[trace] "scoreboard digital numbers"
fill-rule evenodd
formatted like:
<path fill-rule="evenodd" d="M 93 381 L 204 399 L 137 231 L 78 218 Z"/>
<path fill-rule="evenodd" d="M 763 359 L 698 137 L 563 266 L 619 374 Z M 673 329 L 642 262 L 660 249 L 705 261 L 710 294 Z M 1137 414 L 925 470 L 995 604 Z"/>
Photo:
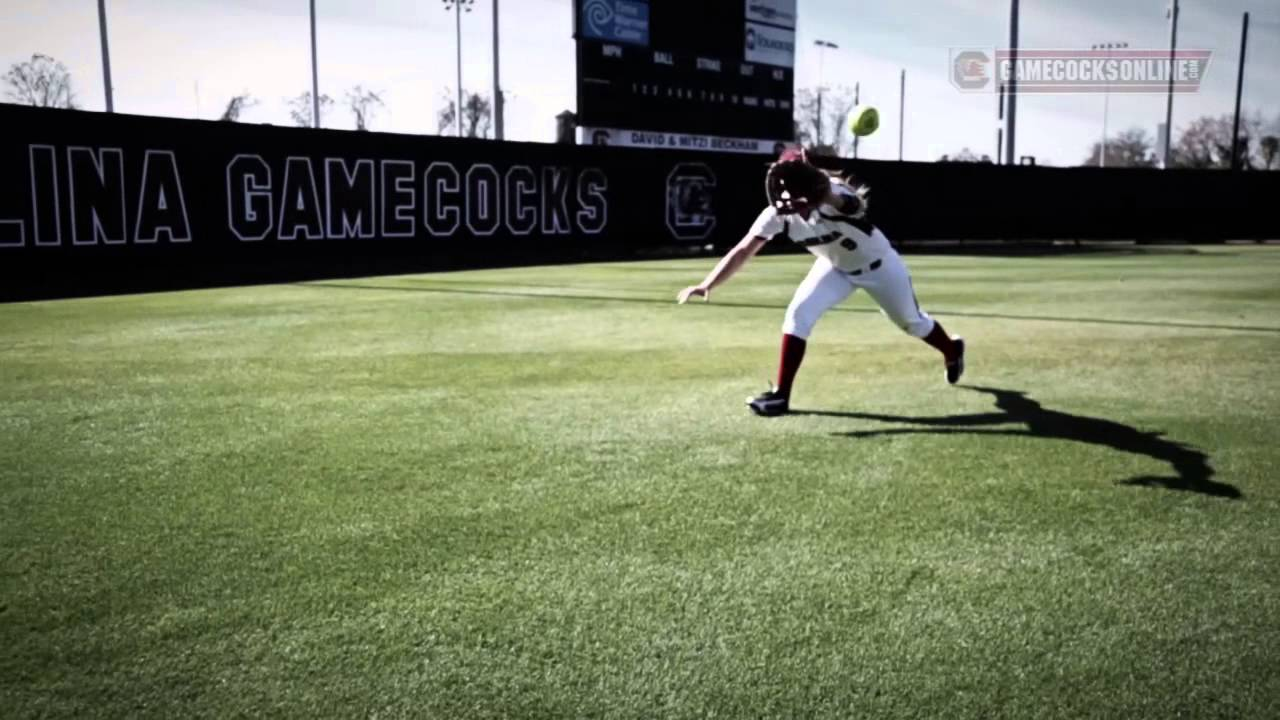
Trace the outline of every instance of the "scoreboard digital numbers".
<path fill-rule="evenodd" d="M 575 0 L 575 38 L 577 42 L 577 101 L 578 139 L 580 143 L 771 154 L 794 138 L 793 112 L 796 0 Z"/>

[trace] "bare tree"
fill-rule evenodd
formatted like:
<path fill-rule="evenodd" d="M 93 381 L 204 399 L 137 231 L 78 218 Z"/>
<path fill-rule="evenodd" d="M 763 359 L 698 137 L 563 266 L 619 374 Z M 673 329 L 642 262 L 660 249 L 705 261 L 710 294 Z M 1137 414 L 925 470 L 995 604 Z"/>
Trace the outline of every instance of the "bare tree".
<path fill-rule="evenodd" d="M 76 109 L 75 98 L 71 83 L 70 73 L 61 62 L 43 54 L 33 54 L 29 61 L 14 63 L 5 75 L 4 80 L 7 86 L 6 96 L 16 103 L 40 107 Z"/>
<path fill-rule="evenodd" d="M 491 124 L 491 103 L 489 97 L 464 91 L 462 111 L 463 136 L 471 138 L 488 138 Z M 451 90 L 446 88 L 444 92 L 445 105 L 438 113 L 438 132 L 445 135 L 450 128 L 454 127 L 457 121 L 456 102 L 450 98 Z"/>
<path fill-rule="evenodd" d="M 308 91 L 287 101 L 290 109 L 290 116 L 296 126 L 301 127 L 313 127 L 318 123 L 313 123 L 313 106 L 312 93 Z M 319 98 L 319 109 L 321 123 L 327 111 L 335 104 L 331 97 L 323 93 Z"/>
<path fill-rule="evenodd" d="M 228 102 L 224 112 L 218 120 L 223 121 L 234 122 L 238 121 L 243 111 L 258 104 L 258 100 L 254 99 L 249 93 L 245 92 L 231 98 Z"/>
<path fill-rule="evenodd" d="M 1278 114 L 1263 126 L 1258 144 L 1259 159 L 1264 169 L 1271 170 L 1274 165 L 1280 168 L 1280 129 L 1280 114 Z"/>
<path fill-rule="evenodd" d="M 378 93 L 365 89 L 362 85 L 356 85 L 346 93 L 346 102 L 355 119 L 356 130 L 363 131 L 368 129 L 374 115 L 379 108 L 385 107 L 384 102 Z"/>
<path fill-rule="evenodd" d="M 807 88 L 797 90 L 795 96 L 795 113 L 796 141 L 818 154 L 842 156 L 851 146 L 851 135 L 847 128 L 847 118 L 855 105 L 853 90 L 842 85 L 823 91 L 820 114 L 817 91 Z"/>
<path fill-rule="evenodd" d="M 1273 135 L 1264 136 L 1260 141 L 1260 150 L 1264 164 L 1265 170 L 1271 170 L 1273 163 L 1280 152 L 1280 137 Z"/>
<path fill-rule="evenodd" d="M 1106 158 L 1105 167 L 1157 167 L 1157 161 L 1153 141 L 1142 128 L 1132 128 L 1107 139 Z M 1101 141 L 1093 144 L 1090 154 L 1083 163 L 1087 166 L 1098 166 L 1102 147 Z"/>
<path fill-rule="evenodd" d="M 1205 116 L 1197 119 L 1185 128 L 1173 147 L 1171 154 L 1171 164 L 1175 167 L 1209 169 L 1228 169 L 1232 167 L 1232 160 L 1234 119 L 1231 114 L 1218 117 Z M 1262 121 L 1260 115 L 1241 117 L 1240 140 L 1242 169 L 1253 170 L 1262 159 L 1254 141 L 1261 136 Z"/>
<path fill-rule="evenodd" d="M 990 164 L 994 162 L 990 156 L 985 154 L 979 155 L 967 147 L 963 147 L 959 152 L 948 155 L 942 155 L 937 162 L 985 163 Z"/>

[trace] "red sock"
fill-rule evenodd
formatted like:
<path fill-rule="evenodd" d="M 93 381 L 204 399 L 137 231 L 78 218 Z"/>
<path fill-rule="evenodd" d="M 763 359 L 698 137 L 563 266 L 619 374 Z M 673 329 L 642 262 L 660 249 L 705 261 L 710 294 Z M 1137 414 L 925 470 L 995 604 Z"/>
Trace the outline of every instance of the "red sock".
<path fill-rule="evenodd" d="M 924 341 L 942 353 L 947 361 L 951 361 L 955 359 L 958 349 L 955 343 L 944 329 L 941 324 L 935 321 L 935 325 L 932 331 L 928 335 L 923 338 Z"/>
<path fill-rule="evenodd" d="M 807 344 L 806 340 L 790 334 L 784 334 L 782 338 L 780 362 L 777 379 L 777 387 L 780 394 L 789 398 L 795 376 L 800 366 L 804 356 Z"/>

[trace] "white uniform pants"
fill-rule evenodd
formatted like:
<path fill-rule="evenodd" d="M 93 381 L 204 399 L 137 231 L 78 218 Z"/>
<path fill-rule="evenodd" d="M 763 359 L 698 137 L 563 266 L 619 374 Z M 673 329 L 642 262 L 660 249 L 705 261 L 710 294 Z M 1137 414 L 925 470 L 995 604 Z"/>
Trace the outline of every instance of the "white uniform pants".
<path fill-rule="evenodd" d="M 826 259 L 819 257 L 796 291 L 786 313 L 783 326 L 784 333 L 807 339 L 819 318 L 827 311 L 845 299 L 857 289 L 862 288 L 873 298 L 887 317 L 906 333 L 914 337 L 923 338 L 933 330 L 935 321 L 920 309 L 914 293 L 909 272 L 898 254 L 891 250 L 881 258 L 881 266 L 874 270 L 863 269 L 861 274 L 856 276 L 833 267 Z"/>

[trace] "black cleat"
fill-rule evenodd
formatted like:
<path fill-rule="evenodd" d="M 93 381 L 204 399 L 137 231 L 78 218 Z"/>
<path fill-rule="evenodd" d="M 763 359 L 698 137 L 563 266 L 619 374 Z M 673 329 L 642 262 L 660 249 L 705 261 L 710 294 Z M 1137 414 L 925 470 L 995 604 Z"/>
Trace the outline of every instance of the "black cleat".
<path fill-rule="evenodd" d="M 758 416 L 771 417 L 783 415 L 789 412 L 789 397 L 778 392 L 776 386 L 758 396 L 747 400 L 748 407 Z"/>
<path fill-rule="evenodd" d="M 945 362 L 945 373 L 946 381 L 952 385 L 956 384 L 961 378 L 965 369 L 965 340 L 959 336 L 952 339 L 958 350 L 955 360 Z"/>

